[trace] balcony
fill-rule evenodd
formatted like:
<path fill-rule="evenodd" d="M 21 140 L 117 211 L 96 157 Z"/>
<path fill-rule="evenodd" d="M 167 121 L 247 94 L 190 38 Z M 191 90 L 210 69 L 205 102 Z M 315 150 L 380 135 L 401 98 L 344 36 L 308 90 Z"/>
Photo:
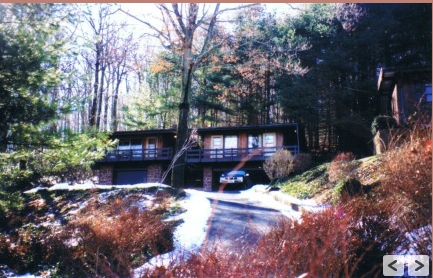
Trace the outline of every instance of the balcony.
<path fill-rule="evenodd" d="M 277 150 L 281 149 L 285 149 L 289 151 L 293 154 L 299 153 L 299 145 L 292 145 L 290 146 L 275 147 L 249 148 L 243 148 L 221 149 L 191 149 L 186 152 L 186 162 L 189 163 L 212 162 L 229 162 L 252 161 L 263 161 L 273 155 Z"/>
<path fill-rule="evenodd" d="M 146 161 L 167 160 L 171 160 L 173 157 L 173 148 L 155 148 L 151 149 L 140 149 L 118 150 L 114 150 L 106 153 L 106 155 L 99 161 L 103 162 L 138 161 Z"/>

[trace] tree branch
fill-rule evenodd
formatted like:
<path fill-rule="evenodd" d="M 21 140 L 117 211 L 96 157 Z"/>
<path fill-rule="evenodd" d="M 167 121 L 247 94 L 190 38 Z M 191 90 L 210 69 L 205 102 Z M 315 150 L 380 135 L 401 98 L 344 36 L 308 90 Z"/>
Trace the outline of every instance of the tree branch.
<path fill-rule="evenodd" d="M 144 24 L 151 29 L 157 33 L 157 35 L 151 35 L 158 38 L 162 38 L 166 40 L 166 41 L 170 41 L 168 37 L 162 32 L 164 31 L 159 30 L 154 26 L 146 21 L 143 20 L 133 15 L 128 12 L 124 11 L 123 9 L 119 8 L 118 10 L 122 12 L 136 20 Z"/>

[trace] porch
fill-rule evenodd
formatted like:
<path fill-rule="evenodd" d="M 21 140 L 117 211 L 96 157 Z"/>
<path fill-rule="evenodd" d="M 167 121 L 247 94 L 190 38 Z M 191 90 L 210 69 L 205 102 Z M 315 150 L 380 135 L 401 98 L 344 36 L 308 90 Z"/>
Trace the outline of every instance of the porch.
<path fill-rule="evenodd" d="M 281 149 L 285 149 L 289 151 L 293 154 L 298 154 L 300 151 L 298 145 L 289 145 L 291 146 L 273 147 L 249 148 L 211 149 L 191 149 L 186 152 L 185 160 L 187 163 L 216 162 L 229 162 L 252 161 L 263 161 L 273 155 L 277 150 Z"/>
<path fill-rule="evenodd" d="M 167 160 L 171 160 L 173 157 L 173 148 L 169 147 L 164 148 L 157 148 L 137 149 L 121 150 L 117 149 L 112 151 L 107 152 L 105 156 L 99 162 L 118 162 L 123 161 L 121 162 L 128 161 L 146 161 Z"/>

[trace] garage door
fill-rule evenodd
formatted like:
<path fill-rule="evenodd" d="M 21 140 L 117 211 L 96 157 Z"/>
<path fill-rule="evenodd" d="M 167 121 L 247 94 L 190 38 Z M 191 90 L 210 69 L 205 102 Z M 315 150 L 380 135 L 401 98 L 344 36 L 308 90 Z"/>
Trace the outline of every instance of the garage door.
<path fill-rule="evenodd" d="M 116 185 L 125 185 L 129 184 L 146 183 L 147 181 L 147 170 L 119 170 L 121 171 L 116 171 L 116 175 L 115 182 Z"/>

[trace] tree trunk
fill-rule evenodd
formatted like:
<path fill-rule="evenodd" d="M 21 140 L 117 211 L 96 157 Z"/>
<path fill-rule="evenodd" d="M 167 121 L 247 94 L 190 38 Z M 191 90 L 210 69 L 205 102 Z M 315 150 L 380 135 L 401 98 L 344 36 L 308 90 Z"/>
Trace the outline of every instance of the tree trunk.
<path fill-rule="evenodd" d="M 111 131 L 116 132 L 118 127 L 118 123 L 117 108 L 118 104 L 119 90 L 122 78 L 122 74 L 119 73 L 119 71 L 117 71 L 116 76 L 116 85 L 115 89 L 113 93 L 112 103 L 111 110 L 111 118 L 112 116 L 111 125 Z"/>
<path fill-rule="evenodd" d="M 189 46 L 185 52 L 183 56 L 182 81 L 182 101 L 179 107 L 179 117 L 177 129 L 177 136 L 175 153 L 179 152 L 187 141 L 188 137 L 188 122 L 190 105 L 189 102 L 189 98 L 191 87 L 192 77 L 194 69 L 194 65 L 192 62 L 192 32 Z M 185 154 L 184 152 L 174 164 L 172 172 L 172 176 L 171 185 L 177 188 L 181 188 L 185 186 Z"/>
<path fill-rule="evenodd" d="M 106 67 L 105 62 L 103 62 L 101 68 L 101 72 L 99 89 L 98 98 L 97 112 L 96 117 L 96 126 L 97 130 L 100 130 L 101 124 L 102 110 L 102 104 L 104 88 L 105 74 Z"/>
<path fill-rule="evenodd" d="M 90 127 L 94 127 L 96 125 L 97 109 L 98 99 L 99 79 L 100 64 L 101 52 L 101 46 L 102 46 L 100 42 L 99 41 L 96 45 L 96 57 L 94 75 L 93 95 L 92 100 L 91 109 L 90 107 L 89 123 Z"/>

